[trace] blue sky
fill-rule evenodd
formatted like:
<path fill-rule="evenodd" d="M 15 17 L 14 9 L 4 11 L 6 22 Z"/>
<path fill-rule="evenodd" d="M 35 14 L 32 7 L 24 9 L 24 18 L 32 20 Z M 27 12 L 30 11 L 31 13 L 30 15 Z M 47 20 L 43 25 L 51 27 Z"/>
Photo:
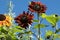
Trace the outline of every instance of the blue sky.
<path fill-rule="evenodd" d="M 60 15 L 60 0 L 12 0 L 14 5 L 14 10 L 13 11 L 17 14 L 22 13 L 24 11 L 22 10 L 27 11 L 28 5 L 29 2 L 32 1 L 40 1 L 47 6 L 47 9 L 46 14 L 50 14 L 55 13 Z M 8 11 L 8 5 L 10 0 L 0 0 L 0 13 L 4 13 Z"/>
<path fill-rule="evenodd" d="M 56 14 L 60 15 L 60 0 L 12 0 L 12 1 L 14 5 L 13 13 L 14 11 L 16 15 L 18 15 L 24 11 L 27 11 L 28 7 L 30 1 L 39 1 L 46 5 L 47 7 L 46 14 L 48 15 L 52 14 Z M 9 9 L 8 5 L 11 0 L 0 0 L 0 14 L 3 14 L 8 12 L 8 7 Z M 48 22 L 44 21 L 42 22 L 46 24 L 48 23 L 49 24 Z M 42 29 L 42 33 L 45 29 L 45 27 L 43 31 Z M 47 30 L 49 30 L 49 29 L 48 27 Z M 60 24 L 60 23 L 57 25 L 59 25 L 60 26 L 59 24 Z M 36 15 L 35 14 L 35 16 L 36 16 Z M 50 29 L 51 30 L 51 27 Z"/>

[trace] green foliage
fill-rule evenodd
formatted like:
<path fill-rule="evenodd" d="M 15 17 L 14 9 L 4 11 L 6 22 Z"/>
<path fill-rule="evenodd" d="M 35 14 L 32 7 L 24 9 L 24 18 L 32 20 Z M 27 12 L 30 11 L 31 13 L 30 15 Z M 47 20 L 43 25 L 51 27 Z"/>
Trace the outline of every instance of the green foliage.
<path fill-rule="evenodd" d="M 33 22 L 40 22 L 37 20 L 33 20 Z"/>
<path fill-rule="evenodd" d="M 10 35 L 6 35 L 6 40 L 12 40 L 12 37 Z"/>
<path fill-rule="evenodd" d="M 16 26 L 9 27 L 3 26 L 5 27 L 0 27 L 0 39 L 3 38 L 5 40 L 18 40 L 17 36 L 21 37 L 23 37 L 19 39 L 21 40 L 30 40 L 30 36 L 33 35 L 35 35 L 37 38 L 37 35 L 35 34 L 30 30 L 26 31 L 28 29 L 25 29 L 19 26 L 15 25 Z M 60 20 L 60 16 L 53 15 L 49 15 L 49 16 L 43 13 L 44 14 L 40 15 L 43 19 L 45 19 L 51 24 L 53 24 L 51 25 L 55 27 L 57 22 Z M 57 39 L 55 38 L 60 38 L 60 35 L 56 33 L 59 33 L 60 32 L 60 28 L 58 29 L 56 29 L 54 33 L 52 30 L 50 30 L 46 31 L 45 36 L 45 38 L 48 38 L 53 37 L 53 40 Z M 43 24 L 42 23 L 34 25 L 34 29 L 43 28 L 45 28 L 49 26 L 50 25 Z M 37 20 L 33 20 L 33 22 L 37 22 L 37 24 L 40 20 L 39 21 Z M 40 38 L 40 40 L 43 40 L 43 38 Z M 20 33 L 18 36 L 17 33 Z"/>
<path fill-rule="evenodd" d="M 56 26 L 57 21 L 58 23 L 58 18 L 52 16 L 48 16 L 47 15 L 46 20 L 54 26 Z"/>
<path fill-rule="evenodd" d="M 45 32 L 47 33 L 44 35 L 48 36 L 50 36 L 54 33 L 53 32 L 49 30 Z"/>
<path fill-rule="evenodd" d="M 60 28 L 58 29 L 56 29 L 55 33 L 56 33 L 60 32 Z"/>
<path fill-rule="evenodd" d="M 41 37 L 40 40 L 43 40 Z"/>
<path fill-rule="evenodd" d="M 26 34 L 32 34 L 32 32 L 30 31 L 26 32 L 24 33 Z"/>
<path fill-rule="evenodd" d="M 24 32 L 22 28 L 21 29 L 21 30 L 17 28 L 21 28 L 18 26 L 9 28 L 5 26 L 4 27 L 0 27 L 0 38 L 4 37 L 6 40 L 18 40 L 18 38 L 16 38 L 16 33 L 18 32 L 23 33 Z"/>
<path fill-rule="evenodd" d="M 43 32 L 40 31 L 40 28 L 44 29 L 43 28 L 45 28 L 51 25 L 42 24 L 42 21 L 45 19 L 48 22 L 52 25 L 52 27 L 54 27 L 54 28 L 52 28 L 52 30 L 48 30 L 45 32 L 45 34 L 44 34 L 44 40 L 48 39 L 48 40 L 54 40 L 60 38 L 60 34 L 58 34 L 60 32 L 60 28 L 56 29 L 57 22 L 60 20 L 60 16 L 57 15 L 58 14 L 46 15 L 46 13 L 42 13 L 40 11 L 44 12 L 45 10 L 44 9 L 46 9 L 43 7 L 44 5 L 43 4 L 42 5 L 40 4 L 40 5 L 35 5 L 37 3 L 37 4 L 39 4 L 39 2 L 36 2 L 36 3 L 32 1 L 32 2 L 31 1 L 29 6 L 32 6 L 30 11 L 32 10 L 33 11 L 37 12 L 38 15 L 37 15 L 37 19 L 34 19 L 34 20 L 31 19 L 33 18 L 34 15 L 33 15 L 33 12 L 32 13 L 30 12 L 31 13 L 30 15 L 28 14 L 29 13 L 29 9 L 28 12 L 25 13 L 25 12 L 23 12 L 24 13 L 24 15 L 21 14 L 20 17 L 19 16 L 17 16 L 18 18 L 17 18 L 16 21 L 17 21 L 18 25 L 15 25 L 14 20 L 15 18 L 13 16 L 14 16 L 12 12 L 12 7 L 14 6 L 12 5 L 12 1 L 10 1 L 10 6 L 11 8 L 9 8 L 9 14 L 8 15 L 10 15 L 12 17 L 13 20 L 9 21 L 7 20 L 7 17 L 6 20 L 4 19 L 5 17 L 1 17 L 1 20 L 4 19 L 2 22 L 0 22 L 1 25 L 0 26 L 2 25 L 2 27 L 0 27 L 0 40 L 30 40 L 34 38 L 37 38 L 38 40 L 43 40 L 43 38 L 41 37 L 41 35 Z M 32 22 L 37 22 L 37 24 L 34 25 L 33 28 L 32 27 L 29 27 L 29 26 Z M 26 25 L 23 27 L 28 26 L 29 28 L 28 29 L 22 28 L 21 26 L 23 26 L 24 24 Z M 7 27 L 8 23 L 10 24 L 9 22 L 11 22 L 12 24 L 10 27 Z M 3 24 L 5 23 L 4 20 L 7 21 L 7 25 L 5 26 Z M 27 21 L 26 23 L 25 22 L 23 22 L 24 20 Z M 35 37 L 32 38 L 31 35 L 36 37 Z M 42 8 L 41 9 L 39 8 L 41 6 Z M 37 10 L 34 9 L 37 7 Z M 43 20 L 41 21 L 41 19 L 40 18 L 42 18 Z M 36 11 L 39 10 L 39 12 Z M 18 26 L 20 24 L 21 26 Z M 18 21 L 17 19 L 19 19 Z M 20 20 L 21 18 L 22 20 Z M 26 18 L 27 20 L 25 20 Z M 28 19 L 30 20 L 28 21 Z M 3 21 L 4 23 L 2 23 Z M 32 30 L 30 30 L 31 28 Z M 36 29 L 38 29 L 38 31 Z M 36 32 L 34 33 L 34 31 Z M 20 18 L 20 17 L 22 17 Z M 22 23 L 21 22 L 22 21 Z M 37 33 L 37 32 L 39 32 Z M 31 5 L 32 4 L 32 5 Z M 35 7 L 35 8 L 34 8 Z M 39 8 L 39 9 L 38 9 Z M 33 10 L 32 9 L 33 9 Z M 40 9 L 40 10 L 39 10 Z M 40 12 L 40 13 L 39 12 Z M 27 14 L 26 13 L 27 13 Z M 6 15 L 6 14 L 5 14 Z M 33 15 L 33 16 L 32 15 Z M 9 19 L 9 18 L 8 18 Z M 23 21 L 22 21 L 23 20 Z M 18 22 L 19 22 L 19 23 Z M 22 24 L 22 25 L 21 24 Z M 29 30 L 28 29 L 29 29 Z M 36 30 L 36 31 L 35 30 Z M 40 33 L 41 32 L 41 33 Z M 35 34 L 36 33 L 36 34 Z M 37 34 L 38 34 L 38 35 Z M 40 37 L 39 36 L 40 36 Z M 31 38 L 31 39 L 30 38 Z M 60 39 L 59 40 L 60 40 Z"/>
<path fill-rule="evenodd" d="M 43 13 L 41 17 L 45 19 L 51 24 L 53 25 L 51 26 L 56 26 L 56 24 L 59 20 L 59 16 L 57 15 L 56 17 L 55 13 L 53 16 L 53 14 L 48 16 L 49 15 L 44 14 Z"/>
<path fill-rule="evenodd" d="M 44 28 L 48 26 L 49 25 L 41 24 L 37 24 L 33 27 L 36 28 Z M 39 25 L 39 26 L 38 27 L 38 25 Z"/>
<path fill-rule="evenodd" d="M 46 18 L 48 16 L 44 13 L 43 13 L 40 15 L 42 18 Z"/>

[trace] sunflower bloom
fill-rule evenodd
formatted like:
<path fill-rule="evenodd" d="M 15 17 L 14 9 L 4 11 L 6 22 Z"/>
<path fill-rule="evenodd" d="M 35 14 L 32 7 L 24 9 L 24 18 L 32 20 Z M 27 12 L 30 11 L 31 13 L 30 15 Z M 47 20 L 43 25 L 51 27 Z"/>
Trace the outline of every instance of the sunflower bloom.
<path fill-rule="evenodd" d="M 44 13 L 45 13 L 46 9 L 46 6 L 44 5 L 40 2 L 33 2 L 33 0 L 30 4 L 28 9 L 32 12 Z"/>
<path fill-rule="evenodd" d="M 0 27 L 3 26 L 8 26 L 8 27 L 12 25 L 12 21 L 11 23 L 12 20 L 12 17 L 8 15 L 6 15 L 0 14 Z"/>
<path fill-rule="evenodd" d="M 34 16 L 32 15 L 34 14 L 30 14 L 27 12 L 23 12 L 23 14 L 21 14 L 15 18 L 15 22 L 19 24 L 18 25 L 22 27 L 23 28 L 28 29 L 26 28 L 30 25 L 28 24 L 31 24 Z"/>

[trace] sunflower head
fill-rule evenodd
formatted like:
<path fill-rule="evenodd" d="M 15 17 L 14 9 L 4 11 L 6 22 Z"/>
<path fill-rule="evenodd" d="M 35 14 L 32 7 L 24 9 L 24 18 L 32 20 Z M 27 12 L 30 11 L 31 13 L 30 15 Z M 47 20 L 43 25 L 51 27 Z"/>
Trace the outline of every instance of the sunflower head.
<path fill-rule="evenodd" d="M 0 14 L 0 27 L 3 26 L 11 26 L 12 22 L 10 21 L 12 21 L 12 17 L 8 15 Z"/>
<path fill-rule="evenodd" d="M 30 14 L 27 12 L 23 12 L 23 14 L 21 14 L 15 18 L 15 22 L 18 23 L 19 27 L 20 25 L 21 27 L 26 29 L 29 25 L 30 24 L 31 24 L 34 16 L 32 15 L 34 14 Z"/>
<path fill-rule="evenodd" d="M 33 0 L 30 4 L 28 9 L 32 12 L 44 13 L 45 13 L 46 9 L 46 6 L 44 5 L 40 2 L 33 2 Z"/>

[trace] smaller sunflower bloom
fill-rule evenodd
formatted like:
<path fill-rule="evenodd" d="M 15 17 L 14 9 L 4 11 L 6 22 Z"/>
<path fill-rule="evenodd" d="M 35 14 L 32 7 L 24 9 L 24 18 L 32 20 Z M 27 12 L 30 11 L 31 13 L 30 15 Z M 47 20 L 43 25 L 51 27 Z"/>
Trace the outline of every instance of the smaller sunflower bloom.
<path fill-rule="evenodd" d="M 28 10 L 30 10 L 32 12 L 44 13 L 45 13 L 46 9 L 46 6 L 44 5 L 40 2 L 34 2 L 32 1 L 29 6 Z"/>
<path fill-rule="evenodd" d="M 27 29 L 29 25 L 30 24 L 31 24 L 34 17 L 33 14 L 29 14 L 28 12 L 23 12 L 23 14 L 21 14 L 15 18 L 15 22 L 19 24 L 18 25 L 22 27 L 23 28 Z"/>
<path fill-rule="evenodd" d="M 12 25 L 12 21 L 11 23 L 12 19 L 12 17 L 7 15 L 0 14 L 0 27 L 4 26 L 8 26 L 8 27 Z"/>

